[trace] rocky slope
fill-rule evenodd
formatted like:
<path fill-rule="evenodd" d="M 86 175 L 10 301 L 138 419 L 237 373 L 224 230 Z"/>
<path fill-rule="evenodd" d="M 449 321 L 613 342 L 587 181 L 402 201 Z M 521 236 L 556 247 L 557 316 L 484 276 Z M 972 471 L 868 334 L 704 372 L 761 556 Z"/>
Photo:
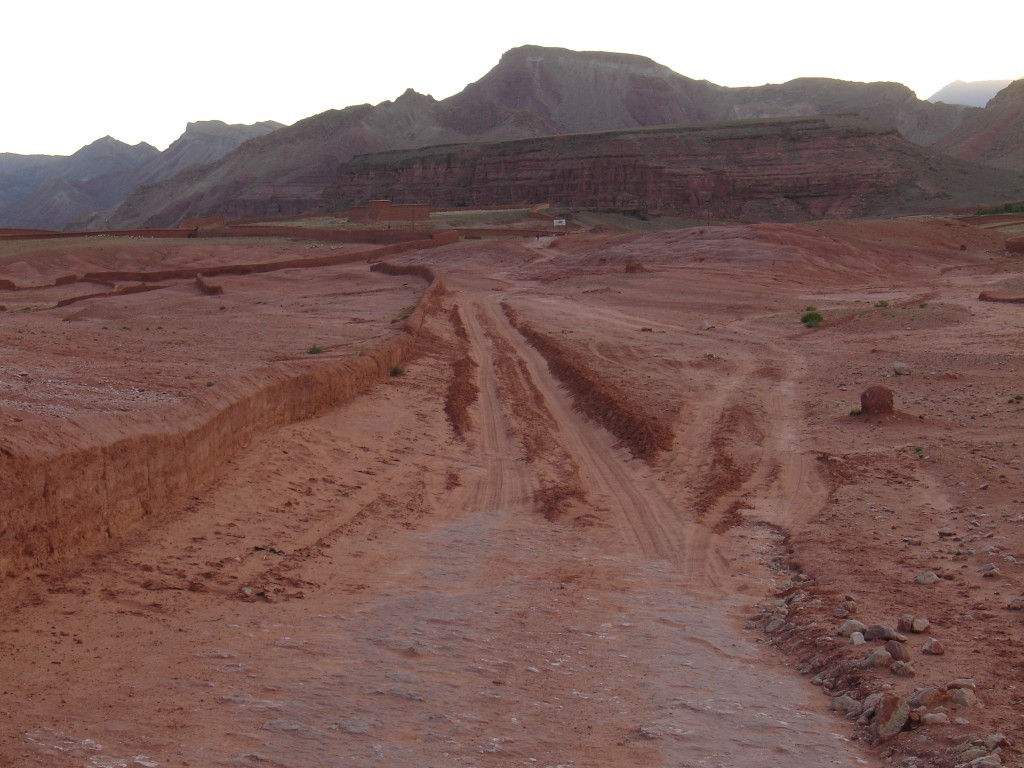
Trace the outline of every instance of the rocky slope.
<path fill-rule="evenodd" d="M 111 218 L 112 225 L 127 227 L 172 225 L 187 217 L 223 213 L 233 216 L 293 214 L 317 208 L 324 188 L 334 181 L 336 166 L 358 154 L 471 141 L 486 141 L 680 123 L 700 123 L 717 120 L 855 112 L 866 115 L 885 128 L 896 129 L 917 143 L 927 144 L 956 127 L 971 112 L 970 108 L 918 101 L 909 89 L 893 83 L 862 84 L 820 79 L 800 79 L 783 85 L 733 89 L 687 78 L 642 56 L 526 46 L 508 51 L 494 69 L 460 93 L 442 101 L 410 91 L 395 101 L 325 112 L 250 143 L 213 164 L 189 171 L 159 184 L 138 190 Z"/>
<path fill-rule="evenodd" d="M 542 200 L 568 206 L 662 212 L 692 217 L 708 215 L 750 221 L 789 221 L 828 217 L 846 217 L 929 210 L 997 199 L 1010 200 L 1024 188 L 1024 177 L 947 158 L 911 144 L 893 130 L 880 128 L 865 118 L 846 116 L 745 121 L 686 127 L 668 127 L 550 137 L 499 143 L 438 147 L 361 156 L 339 168 L 338 181 L 325 193 L 324 208 L 341 209 L 367 199 L 388 198 L 398 201 L 424 201 L 436 206 L 471 206 L 527 203 Z"/>
<path fill-rule="evenodd" d="M 936 148 L 956 157 L 983 163 L 996 167 L 1024 171 L 1024 78 L 1013 82 L 997 94 L 984 110 L 974 114 L 957 129 L 946 136 L 936 144 Z"/>

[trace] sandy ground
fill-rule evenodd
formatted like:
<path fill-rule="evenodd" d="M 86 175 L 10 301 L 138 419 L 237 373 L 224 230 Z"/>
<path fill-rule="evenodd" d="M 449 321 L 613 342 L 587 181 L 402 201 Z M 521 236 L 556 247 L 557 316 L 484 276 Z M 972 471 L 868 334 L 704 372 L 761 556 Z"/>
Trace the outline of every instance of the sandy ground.
<path fill-rule="evenodd" d="M 548 242 L 468 242 L 408 258 L 431 265 L 447 289 L 404 373 L 319 417 L 268 432 L 221 468 L 214 480 L 98 551 L 7 579 L 0 597 L 0 757 L 10 766 L 506 766 L 798 766 L 955 765 L 993 751 L 1005 765 L 1021 764 L 1019 748 L 998 741 L 975 755 L 969 741 L 1022 733 L 1022 612 L 1006 608 L 1023 592 L 1024 487 L 1019 446 L 1024 438 L 1024 305 L 976 301 L 980 290 L 1022 291 L 1024 260 L 1002 254 L 999 235 L 943 222 L 881 222 L 699 229 L 644 235 L 574 237 Z M 173 324 L 196 357 L 198 387 L 277 356 L 286 340 L 293 357 L 321 338 L 336 356 L 386 337 L 423 283 L 350 265 L 275 280 L 269 276 L 225 277 L 223 297 L 196 297 L 183 288 L 97 302 L 85 322 L 62 322 L 87 304 L 0 314 L 5 377 L 0 429 L 19 430 L 61 415 L 46 404 L 132 413 L 161 403 L 19 394 L 17 380 L 85 374 L 124 387 L 107 335 L 112 311 L 127 328 Z M 587 415 L 510 320 L 509 311 L 582 362 L 628 406 L 671 428 L 672 446 L 647 462 Z M 894 627 L 904 613 L 930 620 L 926 633 L 903 633 L 912 676 L 858 663 L 882 641 L 856 646 L 836 632 L 847 618 Z M 834 699 L 940 690 L 897 736 L 880 741 L 871 717 L 832 711 Z M 187 401 L 191 388 L 172 380 L 181 343 L 131 347 L 136 385 Z M 889 417 L 851 416 L 862 390 L 875 383 L 894 389 L 897 413 Z M 453 370 L 471 384 L 464 423 L 451 418 Z M 200 298 L 235 316 L 231 344 L 218 346 L 221 310 L 195 311 Z M 978 702 L 953 702 L 948 682 L 972 678 Z M 826 319 L 818 329 L 803 328 L 799 316 L 812 304 Z M 23 341 L 25 334 L 59 334 L 59 345 Z M 943 644 L 944 656 L 921 652 L 929 636 Z"/>

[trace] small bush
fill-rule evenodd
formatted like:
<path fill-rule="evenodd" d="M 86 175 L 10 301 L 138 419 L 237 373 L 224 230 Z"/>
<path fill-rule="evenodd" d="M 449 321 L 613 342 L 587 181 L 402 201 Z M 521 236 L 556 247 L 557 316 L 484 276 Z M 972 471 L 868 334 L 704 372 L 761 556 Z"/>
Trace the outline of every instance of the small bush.
<path fill-rule="evenodd" d="M 816 306 L 812 305 L 808 305 L 805 309 L 804 311 L 807 312 L 812 312 L 816 311 Z"/>
<path fill-rule="evenodd" d="M 884 308 L 889 306 L 889 302 L 885 300 L 880 300 L 876 302 L 874 306 L 880 308 Z"/>
<path fill-rule="evenodd" d="M 859 408 L 854 408 L 848 413 L 852 417 L 859 416 L 862 414 L 862 410 Z"/>
<path fill-rule="evenodd" d="M 396 365 L 390 369 L 390 377 L 397 377 L 402 375 L 405 373 L 405 369 L 402 366 Z"/>
<path fill-rule="evenodd" d="M 317 354 L 321 354 L 325 351 L 319 345 L 313 344 L 306 350 L 307 354 L 311 354 L 312 355 Z"/>
<path fill-rule="evenodd" d="M 809 328 L 815 328 L 820 326 L 824 319 L 820 312 L 812 311 L 804 314 L 800 319 L 805 326 Z"/>

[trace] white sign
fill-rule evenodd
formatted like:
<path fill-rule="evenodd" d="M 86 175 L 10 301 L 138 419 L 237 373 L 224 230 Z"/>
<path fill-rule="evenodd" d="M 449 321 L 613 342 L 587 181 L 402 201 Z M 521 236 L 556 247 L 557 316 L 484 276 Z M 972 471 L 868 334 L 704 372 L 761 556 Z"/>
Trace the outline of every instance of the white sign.
<path fill-rule="evenodd" d="M 553 224 L 556 227 L 565 227 L 566 225 L 566 220 L 564 219 L 554 219 Z"/>

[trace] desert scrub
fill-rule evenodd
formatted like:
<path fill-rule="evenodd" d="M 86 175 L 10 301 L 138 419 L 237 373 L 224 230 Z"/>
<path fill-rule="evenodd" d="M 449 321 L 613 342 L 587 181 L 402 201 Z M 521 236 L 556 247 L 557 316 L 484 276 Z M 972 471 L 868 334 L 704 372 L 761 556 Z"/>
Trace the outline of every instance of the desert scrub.
<path fill-rule="evenodd" d="M 399 365 L 394 365 L 390 370 L 389 375 L 392 377 L 396 377 L 401 376 L 405 373 L 405 369 Z"/>
<path fill-rule="evenodd" d="M 815 311 L 811 311 L 804 314 L 799 320 L 808 328 L 815 328 L 820 326 L 824 319 L 820 312 Z"/>
<path fill-rule="evenodd" d="M 885 308 L 889 306 L 889 302 L 885 300 L 880 300 L 876 302 L 875 302 L 874 306 L 878 308 Z"/>
<path fill-rule="evenodd" d="M 314 344 L 307 348 L 306 353 L 311 355 L 320 354 L 324 352 L 323 348 L 316 344 Z"/>

